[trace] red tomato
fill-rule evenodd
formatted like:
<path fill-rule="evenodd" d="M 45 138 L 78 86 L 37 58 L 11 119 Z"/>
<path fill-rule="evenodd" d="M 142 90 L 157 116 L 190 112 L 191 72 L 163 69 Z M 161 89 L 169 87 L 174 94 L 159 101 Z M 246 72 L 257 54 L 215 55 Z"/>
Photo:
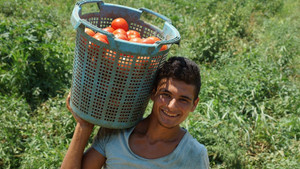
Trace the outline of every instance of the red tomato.
<path fill-rule="evenodd" d="M 163 45 L 160 50 L 161 51 L 166 50 L 168 48 L 167 45 Z"/>
<path fill-rule="evenodd" d="M 119 39 L 125 40 L 129 40 L 128 39 L 126 35 L 121 33 L 117 33 L 119 34 L 115 34 L 115 37 Z"/>
<path fill-rule="evenodd" d="M 132 39 L 136 38 L 140 38 L 140 37 L 133 35 L 129 35 L 131 36 L 127 36 L 129 40 Z"/>
<path fill-rule="evenodd" d="M 129 26 L 128 25 L 127 21 L 123 18 L 117 18 L 113 20 L 111 24 L 112 28 L 116 29 L 115 30 L 119 28 L 121 28 L 125 30 L 126 31 L 128 31 Z"/>
<path fill-rule="evenodd" d="M 135 38 L 141 38 L 134 35 L 130 35 L 128 36 L 127 36 L 129 40 Z"/>
<path fill-rule="evenodd" d="M 98 36 L 94 37 L 96 40 L 109 44 L 109 42 L 102 36 Z"/>
<path fill-rule="evenodd" d="M 154 42 L 162 40 L 158 38 L 153 36 L 151 36 L 146 39 L 150 39 L 154 41 Z"/>
<path fill-rule="evenodd" d="M 100 37 L 104 39 L 108 42 L 108 40 L 107 36 L 99 32 L 97 33 L 93 36 L 96 40 L 97 37 Z"/>
<path fill-rule="evenodd" d="M 128 40 L 131 42 L 140 43 L 142 43 L 142 39 L 137 37 L 136 38 L 132 38 Z"/>
<path fill-rule="evenodd" d="M 147 41 L 152 41 L 150 40 L 154 41 L 154 44 L 157 40 L 158 41 L 162 40 L 156 37 L 151 36 L 151 37 L 146 38 L 149 40 Z M 160 50 L 161 51 L 166 50 L 168 48 L 167 45 L 163 45 Z"/>
<path fill-rule="evenodd" d="M 95 33 L 92 29 L 88 28 L 85 28 L 85 33 L 86 33 L 90 36 L 94 36 L 95 34 Z"/>
<path fill-rule="evenodd" d="M 130 30 L 126 32 L 127 36 L 130 37 L 134 36 L 135 37 L 139 37 L 140 38 L 141 37 L 139 32 L 138 32 L 134 30 Z"/>
<path fill-rule="evenodd" d="M 120 29 L 116 29 L 113 33 L 114 35 L 117 34 L 123 34 L 127 36 L 126 31 L 124 29 L 118 28 Z"/>
<path fill-rule="evenodd" d="M 115 29 L 111 27 L 107 27 L 102 29 L 108 32 L 113 33 L 113 32 Z"/>
<path fill-rule="evenodd" d="M 153 44 L 157 41 L 160 41 L 160 39 L 156 37 L 152 36 L 149 37 L 145 39 L 143 39 L 143 43 L 149 44 Z"/>
<path fill-rule="evenodd" d="M 156 42 L 154 40 L 150 38 L 151 39 L 147 38 L 146 39 L 142 39 L 142 43 L 149 44 L 154 44 Z"/>

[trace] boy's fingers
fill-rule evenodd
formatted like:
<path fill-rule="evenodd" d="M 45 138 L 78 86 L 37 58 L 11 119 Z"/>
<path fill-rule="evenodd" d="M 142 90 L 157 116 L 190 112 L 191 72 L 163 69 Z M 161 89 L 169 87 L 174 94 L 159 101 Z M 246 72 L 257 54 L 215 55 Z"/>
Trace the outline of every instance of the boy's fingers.
<path fill-rule="evenodd" d="M 69 93 L 66 100 L 66 105 L 69 111 L 72 112 L 73 112 L 70 106 L 70 93 Z"/>
<path fill-rule="evenodd" d="M 76 113 L 74 113 L 70 105 L 70 98 L 71 92 L 70 92 L 67 97 L 66 102 L 66 106 L 69 111 L 70 111 L 77 122 L 78 124 L 78 122 L 87 126 L 89 126 L 93 127 L 94 125 L 88 122 L 87 122 L 79 117 Z"/>

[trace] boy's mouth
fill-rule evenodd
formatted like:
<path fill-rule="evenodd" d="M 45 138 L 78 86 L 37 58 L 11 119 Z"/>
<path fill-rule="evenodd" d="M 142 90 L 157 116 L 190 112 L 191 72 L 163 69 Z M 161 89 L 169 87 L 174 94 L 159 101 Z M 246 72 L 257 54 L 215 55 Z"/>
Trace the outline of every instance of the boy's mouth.
<path fill-rule="evenodd" d="M 180 115 L 178 114 L 170 113 L 170 112 L 163 110 L 161 111 L 166 115 L 170 117 L 176 117 Z"/>

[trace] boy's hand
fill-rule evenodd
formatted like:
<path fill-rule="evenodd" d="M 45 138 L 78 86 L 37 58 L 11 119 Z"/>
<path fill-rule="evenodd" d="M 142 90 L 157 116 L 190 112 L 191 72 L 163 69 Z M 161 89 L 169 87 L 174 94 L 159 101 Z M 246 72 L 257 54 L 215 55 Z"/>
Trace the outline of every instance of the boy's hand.
<path fill-rule="evenodd" d="M 75 114 L 70 106 L 70 97 L 71 93 L 69 93 L 66 100 L 66 105 L 68 109 L 72 114 L 77 123 L 78 124 L 82 127 L 85 127 L 93 129 L 94 125 L 95 124 L 92 124 L 82 119 L 77 115 L 76 116 L 76 112 Z"/>

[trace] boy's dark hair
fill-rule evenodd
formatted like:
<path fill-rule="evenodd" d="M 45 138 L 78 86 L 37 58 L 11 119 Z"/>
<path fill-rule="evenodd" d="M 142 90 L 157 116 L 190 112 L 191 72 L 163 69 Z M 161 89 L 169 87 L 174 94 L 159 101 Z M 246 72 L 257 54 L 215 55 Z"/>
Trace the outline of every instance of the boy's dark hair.
<path fill-rule="evenodd" d="M 172 78 L 178 80 L 183 81 L 188 84 L 194 85 L 195 87 L 195 95 L 194 99 L 197 99 L 200 91 L 201 83 L 200 69 L 196 63 L 192 61 L 187 58 L 175 56 L 170 58 L 162 65 L 162 67 L 157 70 L 153 88 L 154 89 L 156 90 L 159 83 L 161 79 L 166 78 Z"/>

